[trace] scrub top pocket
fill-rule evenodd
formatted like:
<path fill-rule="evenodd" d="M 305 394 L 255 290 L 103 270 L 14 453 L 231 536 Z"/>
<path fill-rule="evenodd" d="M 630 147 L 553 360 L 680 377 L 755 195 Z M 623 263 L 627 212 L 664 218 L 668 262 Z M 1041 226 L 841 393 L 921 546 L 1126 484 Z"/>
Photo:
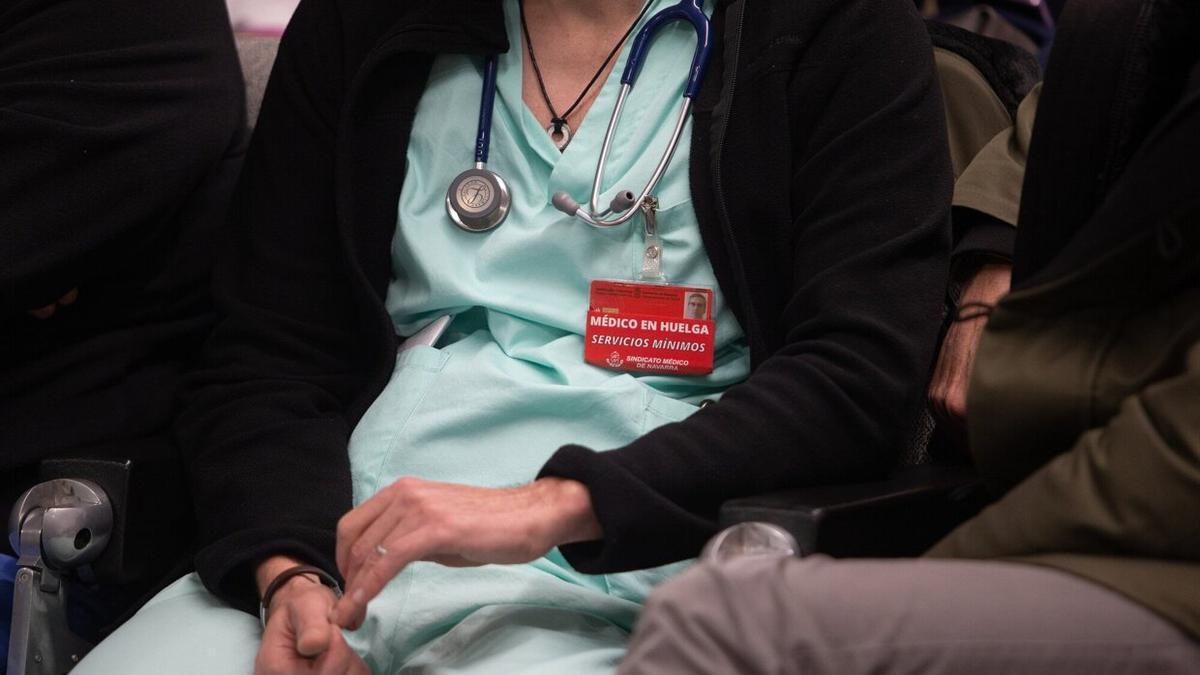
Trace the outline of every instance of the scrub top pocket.
<path fill-rule="evenodd" d="M 658 585 L 684 570 L 695 561 L 685 560 L 654 568 L 618 574 L 604 575 L 605 582 L 611 595 L 642 604 L 653 589 Z M 642 433 L 644 434 L 664 425 L 684 420 L 692 414 L 699 410 L 699 406 L 675 399 L 655 391 L 647 391 L 648 397 L 642 422 Z"/>
<path fill-rule="evenodd" d="M 650 391 L 644 413 L 642 428 L 642 435 L 661 426 L 683 420 L 699 410 L 698 406 L 676 399 L 655 391 Z"/>
<path fill-rule="evenodd" d="M 350 438 L 349 448 L 354 504 L 360 504 L 378 491 L 387 473 L 385 469 L 406 424 L 421 404 L 450 359 L 449 352 L 419 344 L 398 354 L 392 375 L 386 388 L 373 403 L 356 426 Z"/>

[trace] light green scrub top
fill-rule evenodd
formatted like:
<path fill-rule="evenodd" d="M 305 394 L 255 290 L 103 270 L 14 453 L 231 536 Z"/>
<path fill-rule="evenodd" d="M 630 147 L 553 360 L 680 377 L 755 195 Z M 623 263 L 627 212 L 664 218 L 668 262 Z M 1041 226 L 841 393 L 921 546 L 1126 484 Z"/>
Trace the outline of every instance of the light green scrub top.
<path fill-rule="evenodd" d="M 447 54 L 436 60 L 415 117 L 392 251 L 394 277 L 385 302 L 399 335 L 410 335 L 441 314 L 457 315 L 439 347 L 420 347 L 400 353 L 390 383 L 353 431 L 350 450 L 356 504 L 402 476 L 493 487 L 526 484 L 561 445 L 575 442 L 600 451 L 624 446 L 655 427 L 687 417 L 702 399 L 714 398 L 749 374 L 749 355 L 743 333 L 720 293 L 693 214 L 688 177 L 690 124 L 657 190 L 665 271 L 671 283 L 714 287 L 716 346 L 714 372 L 701 377 L 634 374 L 597 368 L 583 362 L 585 320 L 591 279 L 635 279 L 643 251 L 642 216 L 618 228 L 597 229 L 552 208 L 551 197 L 559 189 L 586 200 L 606 126 L 617 95 L 628 44 L 565 152 L 560 153 L 522 100 L 522 40 L 516 0 L 505 0 L 510 52 L 500 55 L 489 167 L 509 181 L 513 208 L 500 228 L 482 234 L 456 228 L 445 211 L 446 188 L 457 174 L 471 166 L 483 68 L 482 58 Z M 367 625 L 352 638 L 376 672 L 394 672 L 401 664 L 453 666 L 474 672 L 607 672 L 621 656 L 625 637 L 649 588 L 679 566 L 630 574 L 595 576 L 578 574 L 557 551 L 531 564 L 454 570 L 423 562 L 409 566 L 372 605 Z M 602 204 L 622 189 L 641 191 L 667 143 L 678 111 L 696 40 L 690 24 L 678 23 L 659 33 L 625 108 L 608 164 Z M 488 648 L 447 650 L 446 644 L 474 644 L 486 633 Z M 654 0 L 651 14 L 674 0 Z"/>

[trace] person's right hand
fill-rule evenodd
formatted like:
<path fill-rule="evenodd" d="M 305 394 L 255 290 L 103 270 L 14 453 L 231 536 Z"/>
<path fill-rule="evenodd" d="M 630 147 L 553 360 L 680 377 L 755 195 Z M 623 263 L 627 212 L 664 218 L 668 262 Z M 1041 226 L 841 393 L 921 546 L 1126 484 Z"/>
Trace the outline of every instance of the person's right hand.
<path fill-rule="evenodd" d="M 928 398 L 933 412 L 955 443 L 966 444 L 967 394 L 976 351 L 987 323 L 990 310 L 1011 288 L 1011 264 L 1004 262 L 983 264 L 965 285 L 958 303 L 960 307 L 969 303 L 989 308 L 989 311 L 978 311 L 966 317 L 956 316 L 944 338 L 928 391 Z"/>
<path fill-rule="evenodd" d="M 336 599 L 332 591 L 309 575 L 299 575 L 289 580 L 273 594 L 266 625 L 255 663 L 255 675 L 368 675 L 369 671 L 362 659 L 346 644 L 340 628 L 330 621 L 330 613 Z"/>

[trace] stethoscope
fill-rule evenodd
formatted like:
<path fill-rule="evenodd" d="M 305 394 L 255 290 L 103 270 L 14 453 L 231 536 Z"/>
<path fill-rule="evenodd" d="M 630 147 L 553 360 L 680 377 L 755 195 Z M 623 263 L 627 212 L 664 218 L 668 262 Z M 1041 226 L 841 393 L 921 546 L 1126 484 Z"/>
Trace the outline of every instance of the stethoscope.
<path fill-rule="evenodd" d="M 653 15 L 636 36 L 620 81 L 622 85 L 607 128 L 595 171 L 590 200 L 587 210 L 565 192 L 556 192 L 551 200 L 555 208 L 595 226 L 610 227 L 624 224 L 638 212 L 637 206 L 651 194 L 668 166 L 680 140 L 694 98 L 698 93 L 709 58 L 711 45 L 711 29 L 709 20 L 702 10 L 702 0 L 680 0 L 680 2 Z M 697 34 L 697 41 L 680 112 L 667 147 L 643 191 L 638 196 L 627 190 L 619 192 L 607 209 L 599 212 L 595 210 L 611 145 L 624 104 L 638 76 L 653 33 L 667 24 L 681 20 L 690 21 Z M 490 143 L 490 128 L 496 88 L 497 56 L 489 56 L 485 63 L 473 168 L 464 171 L 451 182 L 446 195 L 446 211 L 457 226 L 470 232 L 485 232 L 501 224 L 511 209 L 511 193 L 502 176 L 486 168 Z M 604 219 L 611 214 L 621 214 L 609 220 Z"/>

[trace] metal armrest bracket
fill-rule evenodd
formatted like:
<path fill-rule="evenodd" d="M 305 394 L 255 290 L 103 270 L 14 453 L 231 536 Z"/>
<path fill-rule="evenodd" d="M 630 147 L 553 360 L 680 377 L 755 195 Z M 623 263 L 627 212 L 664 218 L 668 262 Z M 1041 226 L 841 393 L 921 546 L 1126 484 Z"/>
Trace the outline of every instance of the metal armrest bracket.
<path fill-rule="evenodd" d="M 57 479 L 38 484 L 23 494 L 14 507 L 9 522 L 10 541 L 19 558 L 14 591 L 13 619 L 7 666 L 9 675 L 60 675 L 69 671 L 93 646 L 72 632 L 67 621 L 67 589 L 63 576 L 73 573 L 85 580 L 90 576 L 89 564 L 97 559 L 107 546 L 113 527 L 113 510 L 106 493 L 94 482 L 72 479 Z"/>

